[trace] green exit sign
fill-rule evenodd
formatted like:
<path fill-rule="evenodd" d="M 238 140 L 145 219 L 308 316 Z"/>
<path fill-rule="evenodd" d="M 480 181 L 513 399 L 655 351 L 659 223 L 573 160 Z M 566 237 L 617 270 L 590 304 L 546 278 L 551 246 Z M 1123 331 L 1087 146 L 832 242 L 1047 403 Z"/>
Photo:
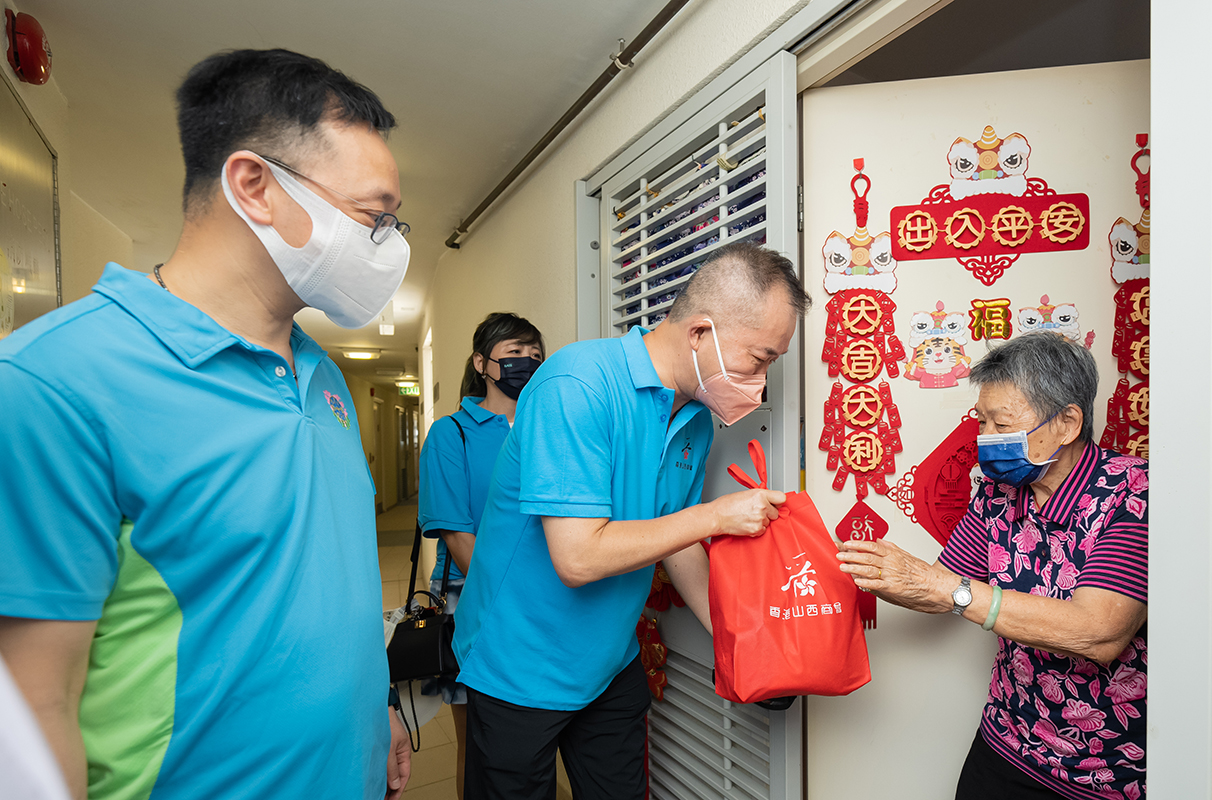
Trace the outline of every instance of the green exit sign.
<path fill-rule="evenodd" d="M 399 394 L 406 396 L 420 396 L 420 386 L 401 386 L 399 388 Z"/>

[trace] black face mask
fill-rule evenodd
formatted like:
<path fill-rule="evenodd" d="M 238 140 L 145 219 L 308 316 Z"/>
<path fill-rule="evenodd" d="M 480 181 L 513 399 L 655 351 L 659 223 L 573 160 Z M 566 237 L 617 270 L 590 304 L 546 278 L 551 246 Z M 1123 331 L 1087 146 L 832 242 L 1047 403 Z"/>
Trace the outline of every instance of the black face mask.
<path fill-rule="evenodd" d="M 488 359 L 499 364 L 500 372 L 500 378 L 495 381 L 498 388 L 510 399 L 517 400 L 522 390 L 542 363 L 539 359 L 532 357 L 508 357 L 502 360 Z"/>

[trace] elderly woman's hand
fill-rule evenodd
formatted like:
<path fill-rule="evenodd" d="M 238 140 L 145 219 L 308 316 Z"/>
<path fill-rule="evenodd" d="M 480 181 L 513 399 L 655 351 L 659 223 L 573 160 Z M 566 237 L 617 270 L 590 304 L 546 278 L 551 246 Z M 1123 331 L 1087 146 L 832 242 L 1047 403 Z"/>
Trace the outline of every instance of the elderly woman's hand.
<path fill-rule="evenodd" d="M 838 557 L 842 562 L 840 570 L 851 575 L 859 588 L 873 593 L 888 602 L 913 610 L 928 613 L 949 613 L 954 607 L 950 594 L 959 583 L 952 573 L 937 564 L 930 565 L 885 540 L 872 541 L 854 540 L 840 542 Z"/>

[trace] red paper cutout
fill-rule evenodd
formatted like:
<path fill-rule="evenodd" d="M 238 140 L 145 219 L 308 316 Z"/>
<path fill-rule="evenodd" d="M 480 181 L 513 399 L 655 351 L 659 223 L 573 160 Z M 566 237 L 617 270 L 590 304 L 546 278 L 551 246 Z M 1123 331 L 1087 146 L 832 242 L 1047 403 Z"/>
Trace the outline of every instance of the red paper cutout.
<path fill-rule="evenodd" d="M 985 300 L 975 299 L 971 301 L 971 309 L 968 313 L 971 319 L 968 326 L 971 332 L 973 340 L 990 339 L 1009 339 L 1013 332 L 1013 327 L 1009 308 L 1010 302 L 1006 297 L 992 300 Z"/>
<path fill-rule="evenodd" d="M 894 454 L 903 448 L 896 430 L 901 424 L 899 412 L 892 400 L 890 386 L 884 381 L 876 389 L 869 385 L 885 370 L 890 378 L 899 375 L 899 362 L 904 359 L 904 349 L 895 334 L 895 304 L 886 292 L 895 288 L 894 266 L 887 232 L 872 238 L 867 230 L 870 179 L 862 173 L 863 159 L 854 160 L 856 174 L 849 183 L 854 196 L 855 236 L 847 239 L 835 230 L 823 247 L 826 266 L 825 288 L 834 295 L 827 304 L 827 320 L 821 356 L 831 377 L 844 377 L 851 387 L 835 381 L 824 407 L 823 429 L 817 446 L 828 453 L 826 467 L 836 472 L 833 489 L 843 491 L 848 476 L 854 475 L 856 496 L 861 500 L 872 489 L 881 494 L 889 491 L 884 476 L 895 472 Z"/>
<path fill-rule="evenodd" d="M 888 523 L 883 519 L 863 501 L 859 499 L 835 528 L 835 534 L 840 541 L 853 540 L 875 541 L 884 537 L 889 529 Z M 876 595 L 862 591 L 859 595 L 859 612 L 865 628 L 874 629 L 876 625 Z"/>
<path fill-rule="evenodd" d="M 1150 352 L 1149 324 L 1150 320 L 1149 278 L 1150 270 L 1150 202 L 1149 169 L 1142 170 L 1138 162 L 1150 155 L 1148 134 L 1138 134 L 1136 138 L 1137 151 L 1129 163 L 1136 176 L 1135 187 L 1142 210 L 1139 223 L 1134 225 L 1122 216 L 1116 220 L 1108 236 L 1112 258 L 1111 275 L 1121 285 L 1114 296 L 1116 308 L 1112 350 L 1119 372 L 1139 378 L 1141 382 L 1130 388 L 1126 377 L 1120 379 L 1107 405 L 1107 424 L 1099 443 L 1102 447 L 1146 458 L 1148 453 L 1148 384 Z"/>
<path fill-rule="evenodd" d="M 1057 194 L 1043 179 L 1025 176 L 1031 149 L 1025 137 L 1017 132 L 1001 140 L 990 126 L 986 126 L 979 141 L 956 138 L 947 156 L 953 182 L 935 186 L 926 198 L 917 204 L 892 208 L 889 230 L 894 231 L 893 256 L 898 262 L 939 258 L 955 258 L 985 286 L 992 286 L 1023 253 L 1061 251 L 1086 249 L 1089 243 L 1089 201 L 1086 194 Z"/>
<path fill-rule="evenodd" d="M 645 606 L 656 611 L 666 611 L 672 606 L 684 608 L 685 604 L 674 586 L 662 562 L 658 561 L 655 566 L 650 592 Z"/>
<path fill-rule="evenodd" d="M 953 431 L 923 461 L 904 476 L 888 494 L 905 514 L 928 531 L 941 545 L 945 546 L 953 530 L 967 510 L 971 497 L 970 473 L 977 460 L 976 437 L 980 429 L 974 412 L 970 411 Z"/>
<path fill-rule="evenodd" d="M 848 237 L 836 230 L 827 238 L 822 248 L 825 266 L 824 287 L 826 292 L 831 294 L 848 289 L 868 289 L 891 293 L 896 287 L 896 262 L 892 255 L 892 239 L 887 231 L 872 236 L 868 231 L 869 205 L 866 199 L 871 187 L 870 179 L 862 172 L 864 159 L 854 159 L 856 173 L 850 184 L 854 198 L 853 205 L 856 222 L 855 235 Z M 858 186 L 860 180 L 864 185 L 860 193 Z"/>
<path fill-rule="evenodd" d="M 666 664 L 668 652 L 661 640 L 657 627 L 656 621 L 642 615 L 636 626 L 636 631 L 640 646 L 640 657 L 651 693 L 657 701 L 662 701 L 664 689 L 668 683 L 668 679 L 662 667 Z"/>

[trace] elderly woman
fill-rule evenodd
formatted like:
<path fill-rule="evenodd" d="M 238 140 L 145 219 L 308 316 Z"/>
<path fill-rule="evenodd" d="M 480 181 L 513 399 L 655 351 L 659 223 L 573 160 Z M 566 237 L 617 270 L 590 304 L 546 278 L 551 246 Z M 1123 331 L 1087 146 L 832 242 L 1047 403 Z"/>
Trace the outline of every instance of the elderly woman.
<path fill-rule="evenodd" d="M 1145 795 L 1145 747 L 1147 572 L 1147 462 L 1102 449 L 1093 443 L 1092 414 L 1098 381 L 1094 359 L 1084 348 L 1054 333 L 1025 334 L 992 351 L 971 370 L 970 381 L 980 389 L 975 408 L 979 423 L 978 458 L 985 477 L 938 560 L 930 565 L 887 541 L 844 541 L 838 556 L 859 587 L 897 605 L 926 613 L 953 613 L 999 636 L 987 704 L 958 782 L 956 800 L 1010 798 L 1139 798 Z"/>

